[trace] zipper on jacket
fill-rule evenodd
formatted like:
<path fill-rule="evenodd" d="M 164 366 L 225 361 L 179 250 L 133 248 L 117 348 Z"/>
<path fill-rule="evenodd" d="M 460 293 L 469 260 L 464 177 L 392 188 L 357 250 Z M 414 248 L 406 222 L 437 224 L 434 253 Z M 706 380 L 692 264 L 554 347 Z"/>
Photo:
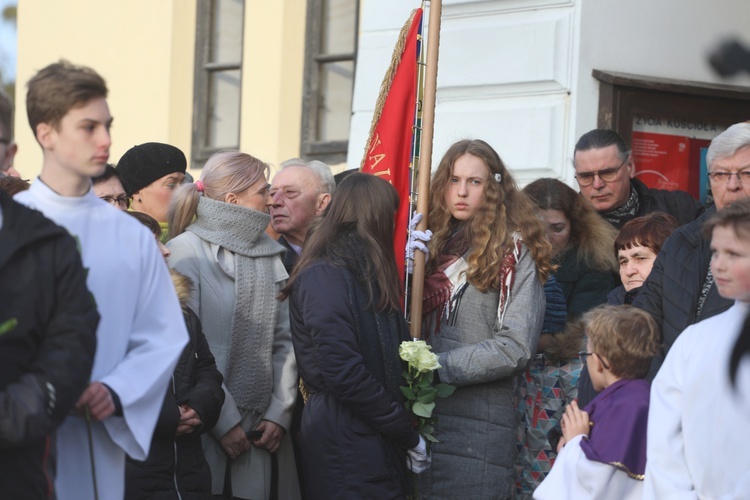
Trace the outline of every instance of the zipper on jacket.
<path fill-rule="evenodd" d="M 174 459 L 174 467 L 173 478 L 175 490 L 178 500 L 182 500 L 182 497 L 178 487 L 177 474 L 178 457 L 177 448 L 176 437 L 177 436 L 173 437 Z M 176 398 L 176 385 L 175 383 L 174 374 L 172 374 L 172 385 L 173 393 Z"/>

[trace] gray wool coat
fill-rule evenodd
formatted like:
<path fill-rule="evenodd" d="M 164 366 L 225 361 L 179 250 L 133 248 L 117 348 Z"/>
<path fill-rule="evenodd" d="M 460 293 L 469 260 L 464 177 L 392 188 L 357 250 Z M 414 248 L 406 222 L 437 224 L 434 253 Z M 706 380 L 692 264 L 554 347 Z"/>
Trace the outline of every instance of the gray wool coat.
<path fill-rule="evenodd" d="M 167 245 L 170 250 L 169 266 L 193 280 L 195 288 L 188 305 L 199 317 L 219 371 L 226 373 L 235 299 L 234 264 L 233 254 L 220 246 L 203 240 L 191 232 L 187 231 L 172 239 Z M 267 361 L 273 365 L 273 387 L 270 402 L 264 414 L 241 414 L 231 394 L 225 388 L 226 398 L 218 421 L 214 429 L 203 437 L 204 453 L 212 471 L 213 494 L 220 494 L 223 489 L 227 461 L 227 456 L 219 442 L 220 438 L 240 422 L 245 431 L 253 430 L 262 419 L 275 422 L 288 431 L 297 394 L 298 377 L 289 322 L 288 304 L 285 300 L 279 306 L 271 358 Z M 232 463 L 231 472 L 233 495 L 243 498 L 269 498 L 271 459 L 267 452 L 253 447 Z M 296 466 L 288 432 L 278 453 L 280 498 L 299 499 Z M 288 277 L 280 256 L 272 256 L 273 262 L 275 290 L 278 294 Z"/>
<path fill-rule="evenodd" d="M 500 499 L 511 498 L 514 481 L 514 464 L 516 456 L 513 386 L 514 375 L 522 371 L 535 352 L 542 326 L 545 307 L 543 286 L 538 277 L 535 264 L 527 248 L 523 245 L 501 327 L 498 317 L 499 293 L 493 292 L 483 293 L 469 285 L 452 317 L 444 321 L 437 333 L 431 332 L 426 340 L 438 355 L 442 368 L 438 370 L 440 381 L 457 386 L 455 393 L 446 399 L 438 399 L 434 414 L 437 418 L 435 436 L 440 442 L 432 445 L 432 466 L 420 476 L 420 491 L 423 499 Z"/>

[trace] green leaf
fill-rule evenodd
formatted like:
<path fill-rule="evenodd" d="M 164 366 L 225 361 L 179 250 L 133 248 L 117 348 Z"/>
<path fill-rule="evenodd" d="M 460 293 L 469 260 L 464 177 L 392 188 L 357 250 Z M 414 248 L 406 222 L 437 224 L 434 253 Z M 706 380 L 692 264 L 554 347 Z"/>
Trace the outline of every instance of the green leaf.
<path fill-rule="evenodd" d="M 432 383 L 424 378 L 420 378 L 414 385 L 419 388 L 422 389 L 426 389 L 432 387 Z"/>
<path fill-rule="evenodd" d="M 439 443 L 440 441 L 436 439 L 433 435 L 429 434 L 423 434 L 422 436 L 428 441 L 432 442 L 433 443 Z"/>
<path fill-rule="evenodd" d="M 413 400 L 417 399 L 417 397 L 412 388 L 403 386 L 401 386 L 400 389 L 404 397 L 409 400 Z"/>
<path fill-rule="evenodd" d="M 435 403 L 429 403 L 425 404 L 417 401 L 414 404 L 412 408 L 412 412 L 417 415 L 422 417 L 429 418 L 432 416 L 432 412 L 435 406 Z"/>
<path fill-rule="evenodd" d="M 418 397 L 417 396 L 417 401 L 421 403 L 434 403 L 437 396 L 437 392 L 434 388 L 430 388 L 430 390 L 420 393 Z"/>
<path fill-rule="evenodd" d="M 434 432 L 434 427 L 430 425 L 425 425 L 420 429 L 420 433 L 424 434 L 428 434 L 432 435 Z"/>
<path fill-rule="evenodd" d="M 0 335 L 2 335 L 10 331 L 17 326 L 18 322 L 17 318 L 14 317 L 7 320 L 1 324 L 0 325 Z"/>
<path fill-rule="evenodd" d="M 435 386 L 437 392 L 437 396 L 443 398 L 450 397 L 448 396 L 452 395 L 456 388 L 452 385 L 444 383 L 440 383 Z"/>

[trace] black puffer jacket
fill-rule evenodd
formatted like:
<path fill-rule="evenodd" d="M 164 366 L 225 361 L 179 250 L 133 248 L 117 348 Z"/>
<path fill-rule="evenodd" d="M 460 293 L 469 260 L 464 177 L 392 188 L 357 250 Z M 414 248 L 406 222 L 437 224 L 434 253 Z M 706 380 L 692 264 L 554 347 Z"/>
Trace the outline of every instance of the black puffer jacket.
<path fill-rule="evenodd" d="M 40 213 L 16 203 L 0 189 L 0 203 L 3 219 L 0 235 L 0 329 L 5 330 L 0 335 L 0 498 L 50 498 L 54 474 L 50 467 L 51 433 L 66 417 L 89 381 L 96 347 L 96 330 L 99 318 L 95 303 L 86 286 L 85 274 L 75 240 L 64 229 L 47 219 Z"/>
<path fill-rule="evenodd" d="M 673 191 L 648 188 L 644 183 L 635 178 L 631 180 L 631 186 L 638 193 L 639 203 L 638 211 L 631 217 L 623 219 L 618 229 L 626 222 L 631 219 L 649 214 L 658 211 L 667 213 L 675 217 L 678 221 L 680 226 L 691 222 L 701 215 L 705 209 L 699 202 L 687 193 L 682 191 Z"/>
<path fill-rule="evenodd" d="M 212 429 L 217 422 L 225 396 L 222 386 L 223 377 L 216 367 L 214 358 L 210 351 L 198 317 L 185 305 L 190 294 L 191 284 L 189 279 L 171 270 L 173 281 L 182 305 L 189 339 L 173 374 L 170 388 L 167 392 L 155 430 L 148 458 L 144 463 L 127 458 L 125 499 L 211 499 L 211 473 L 203 452 L 200 435 Z M 175 437 L 180 417 L 178 406 L 186 404 L 199 413 L 203 426 L 191 433 Z"/>
<path fill-rule="evenodd" d="M 653 376 L 673 343 L 687 326 L 725 311 L 732 305 L 733 301 L 720 296 L 715 285 L 712 285 L 700 315 L 696 318 L 697 305 L 710 263 L 711 257 L 710 242 L 702 237 L 702 229 L 704 222 L 716 213 L 715 207 L 711 207 L 706 213 L 691 223 L 677 229 L 665 242 L 657 256 L 652 270 L 634 301 L 633 305 L 649 312 L 661 328 L 663 345 L 661 354 L 657 356 L 651 376 Z"/>

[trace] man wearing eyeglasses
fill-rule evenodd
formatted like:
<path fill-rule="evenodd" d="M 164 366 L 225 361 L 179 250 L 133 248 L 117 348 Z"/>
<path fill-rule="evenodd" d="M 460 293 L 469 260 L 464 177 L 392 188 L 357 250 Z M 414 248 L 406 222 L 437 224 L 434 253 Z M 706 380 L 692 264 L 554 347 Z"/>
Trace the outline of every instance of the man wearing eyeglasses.
<path fill-rule="evenodd" d="M 704 239 L 702 232 L 703 224 L 717 212 L 737 201 L 750 197 L 750 121 L 733 125 L 714 139 L 709 146 L 706 158 L 711 190 L 715 205 L 708 208 L 704 214 L 693 222 L 677 229 L 665 242 L 656 259 L 651 273 L 646 280 L 633 304 L 651 313 L 662 329 L 663 348 L 652 369 L 652 378 L 671 346 L 680 334 L 687 326 L 718 314 L 729 308 L 734 302 L 719 295 L 709 267 L 711 258 L 710 242 Z"/>
<path fill-rule="evenodd" d="M 126 194 L 116 169 L 113 165 L 107 164 L 103 174 L 97 177 L 92 178 L 93 189 L 96 195 L 101 199 L 121 210 L 127 210 L 130 199 Z"/>
<path fill-rule="evenodd" d="M 13 167 L 14 158 L 17 152 L 17 146 L 13 139 L 13 115 L 14 107 L 11 99 L 4 91 L 0 90 L 0 173 L 15 177 L 22 177 Z"/>
<path fill-rule="evenodd" d="M 272 218 L 271 223 L 273 230 L 281 235 L 278 241 L 285 247 L 284 266 L 290 274 L 293 267 L 297 260 L 309 230 L 315 218 L 322 214 L 328 205 L 335 187 L 335 182 L 329 166 L 319 161 L 306 162 L 298 158 L 294 158 L 281 163 L 282 170 L 273 178 L 269 193 L 268 207 Z"/>
<path fill-rule="evenodd" d="M 657 211 L 665 212 L 674 216 L 681 225 L 691 222 L 704 211 L 703 206 L 687 193 L 680 191 L 672 191 L 651 189 L 634 177 L 635 169 L 632 156 L 621 136 L 616 131 L 605 129 L 595 129 L 581 136 L 575 147 L 573 163 L 576 172 L 575 176 L 584 199 L 599 212 L 602 217 L 619 230 L 628 220 Z"/>

